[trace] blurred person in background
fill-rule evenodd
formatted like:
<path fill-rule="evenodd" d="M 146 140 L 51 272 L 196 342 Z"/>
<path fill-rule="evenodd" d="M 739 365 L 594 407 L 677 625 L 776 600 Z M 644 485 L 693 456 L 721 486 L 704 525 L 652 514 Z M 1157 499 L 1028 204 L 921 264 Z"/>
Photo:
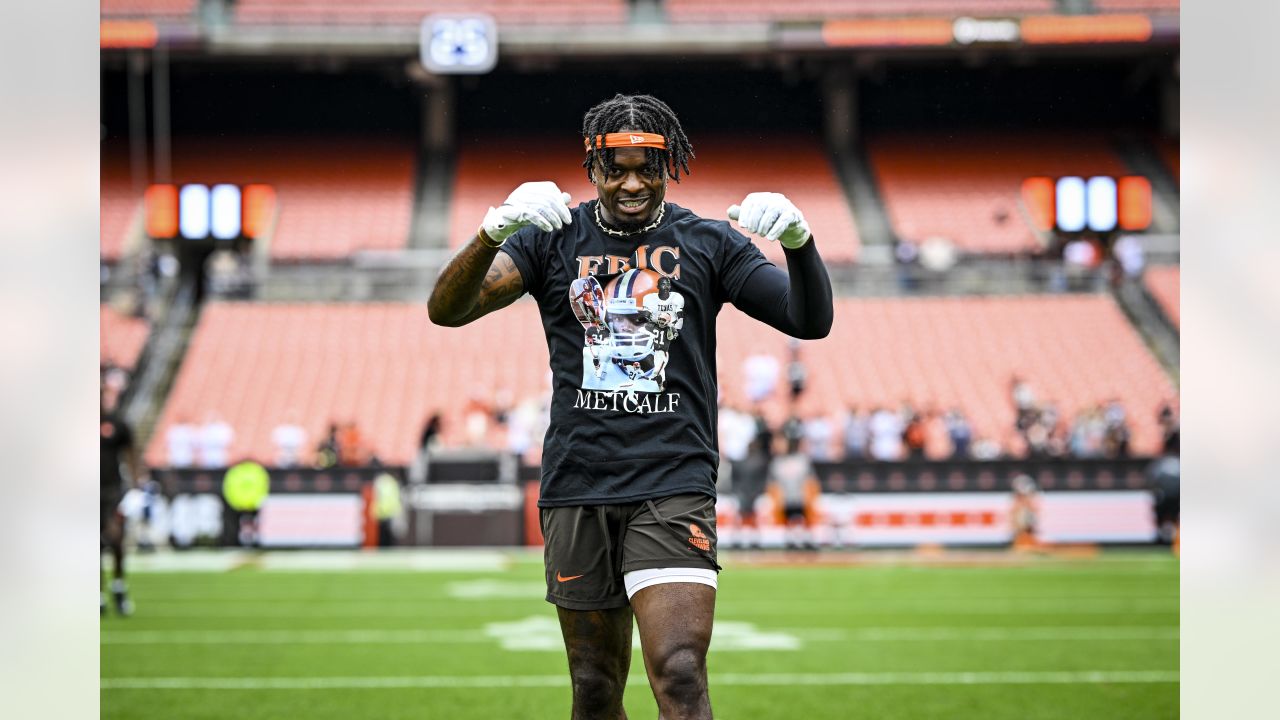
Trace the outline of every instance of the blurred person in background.
<path fill-rule="evenodd" d="M 732 491 L 737 501 L 740 523 L 738 544 L 742 547 L 752 548 L 759 547 L 759 520 L 756 507 L 758 500 L 766 491 L 771 454 L 763 444 L 767 435 L 753 434 L 740 461 L 734 463 L 732 474 Z"/>
<path fill-rule="evenodd" d="M 366 440 L 356 421 L 352 420 L 343 425 L 338 431 L 337 440 L 337 464 L 346 467 L 359 467 L 368 463 L 369 451 Z"/>
<path fill-rule="evenodd" d="M 490 404 L 484 399 L 484 388 L 478 386 L 472 390 L 462 413 L 466 445 L 470 447 L 483 447 L 487 443 L 489 431 L 489 424 L 493 414 Z"/>
<path fill-rule="evenodd" d="M 768 492 L 773 501 L 779 522 L 786 528 L 785 545 L 789 548 L 816 549 L 816 544 L 811 532 L 812 522 L 815 517 L 817 499 L 820 493 L 820 486 L 810 458 L 801 451 L 800 442 L 788 440 L 785 453 L 773 458 L 768 467 Z"/>
<path fill-rule="evenodd" d="M 226 468 L 229 464 L 228 452 L 235 435 L 234 431 L 229 424 L 224 421 L 216 410 L 211 410 L 207 413 L 205 423 L 199 428 L 197 436 L 198 460 L 201 468 Z"/>
<path fill-rule="evenodd" d="M 902 423 L 902 444 L 907 454 L 907 459 L 914 460 L 920 460 L 924 459 L 926 436 L 923 418 L 908 403 L 904 403 L 901 411 Z"/>
<path fill-rule="evenodd" d="M 1010 382 L 1010 395 L 1015 411 L 1015 428 L 1023 433 L 1031 423 L 1036 409 L 1036 399 L 1034 391 L 1025 379 L 1015 375 Z"/>
<path fill-rule="evenodd" d="M 1145 472 L 1154 503 L 1155 522 L 1157 530 L 1157 541 L 1163 544 L 1173 545 L 1176 553 L 1178 547 L 1180 524 L 1180 460 L 1178 447 L 1174 445 L 1165 449 L 1160 456 L 1153 460 L 1147 467 Z"/>
<path fill-rule="evenodd" d="M 972 431 L 967 418 L 959 407 L 954 407 L 945 414 L 944 421 L 951 446 L 951 459 L 967 459 L 970 455 L 970 447 L 972 440 Z"/>
<path fill-rule="evenodd" d="M 1004 453 L 999 442 L 992 438 L 984 436 L 980 436 L 974 440 L 971 452 L 972 458 L 976 460 L 985 461 L 1000 459 Z"/>
<path fill-rule="evenodd" d="M 902 442 L 903 428 L 901 415 L 881 406 L 875 408 L 872 412 L 869 423 L 872 441 L 871 446 L 871 454 L 874 459 L 880 461 L 895 461 L 902 458 Z"/>
<path fill-rule="evenodd" d="M 1024 550 L 1036 548 L 1038 542 L 1036 538 L 1037 522 L 1039 511 L 1039 490 L 1033 479 L 1025 474 L 1020 474 L 1012 480 L 1012 505 L 1010 515 L 1013 534 L 1013 546 L 1015 550 Z"/>
<path fill-rule="evenodd" d="M 1104 445 L 1105 455 L 1110 458 L 1124 458 L 1129 456 L 1129 446 L 1131 435 L 1125 410 L 1121 402 L 1116 398 L 1108 404 L 1104 413 L 1105 428 L 1104 435 Z"/>
<path fill-rule="evenodd" d="M 110 590 L 115 611 L 122 616 L 130 616 L 135 608 L 128 595 L 125 572 L 124 523 L 120 508 L 127 487 L 141 488 L 148 480 L 145 468 L 131 428 L 117 412 L 112 402 L 100 386 L 100 551 L 108 549 L 112 558 L 112 579 Z M 100 614 L 107 612 L 106 580 L 105 570 L 100 570 Z M 122 474 L 122 464 L 128 472 Z"/>
<path fill-rule="evenodd" d="M 1178 454 L 1180 450 L 1180 425 L 1178 417 L 1169 403 L 1164 401 L 1156 417 L 1162 433 L 1162 452 L 1167 453 Z"/>
<path fill-rule="evenodd" d="M 834 432 L 831 422 L 824 413 L 814 413 L 804 424 L 804 437 L 810 458 L 816 462 L 828 462 L 832 460 L 831 444 Z"/>
<path fill-rule="evenodd" d="M 851 406 L 845 417 L 843 435 L 844 457 L 845 461 L 852 461 L 864 459 L 867 454 L 867 448 L 869 436 L 869 428 L 868 417 L 855 406 Z"/>
<path fill-rule="evenodd" d="M 394 524 L 403 511 L 400 488 L 400 483 L 392 473 L 383 467 L 379 458 L 374 454 L 369 461 L 369 465 L 378 471 L 373 481 L 374 499 L 374 515 L 378 529 L 378 548 L 393 547 L 396 543 Z"/>
<path fill-rule="evenodd" d="M 715 480 L 719 458 L 714 416 L 718 395 L 714 355 L 716 318 L 726 300 L 752 317 L 796 338 L 820 338 L 830 332 L 833 310 L 830 281 L 802 213 L 781 193 L 752 193 L 725 213 L 743 229 L 780 242 L 788 269 L 775 267 L 749 239 L 725 222 L 702 218 L 664 199 L 669 178 L 688 172 L 693 149 L 673 111 L 658 99 L 644 95 L 618 95 L 588 110 L 583 122 L 584 166 L 598 198 L 570 209 L 568 195 L 550 182 L 525 183 L 485 215 L 475 236 L 444 267 L 427 306 L 433 323 L 457 327 L 509 305 L 527 291 L 537 299 L 555 377 L 551 423 L 546 436 L 540 498 L 548 600 L 557 606 L 572 676 L 574 718 L 625 717 L 622 701 L 630 668 L 633 619 L 638 627 L 652 691 L 662 717 L 698 720 L 712 717 L 705 670 L 716 596 Z M 658 277 L 669 277 L 684 300 L 684 327 L 667 352 L 664 389 L 643 375 L 622 379 L 617 366 L 652 362 L 652 340 L 634 319 L 643 317 L 645 296 L 658 291 Z M 610 336 L 613 370 L 597 379 L 584 343 L 584 321 L 573 312 L 573 283 L 598 275 L 607 298 L 605 318 L 619 316 Z"/>
<path fill-rule="evenodd" d="M 336 422 L 330 422 L 325 436 L 316 447 L 314 466 L 318 469 L 326 469 L 336 466 L 338 459 L 338 449 L 339 445 L 338 436 L 338 426 Z"/>
<path fill-rule="evenodd" d="M 297 423 L 297 412 L 291 409 L 286 412 L 286 419 L 272 430 L 272 440 L 275 447 L 275 462 L 277 468 L 291 468 L 300 466 L 302 453 L 307 441 L 306 430 Z"/>
<path fill-rule="evenodd" d="M 778 361 L 773 355 L 765 354 L 755 354 L 745 357 L 742 367 L 745 391 L 751 403 L 760 403 L 772 396 L 775 391 L 780 370 Z"/>
<path fill-rule="evenodd" d="M 195 466 L 198 429 L 190 423 L 186 412 L 177 412 L 174 421 L 165 432 L 166 459 L 169 467 L 174 468 L 185 468 Z"/>
<path fill-rule="evenodd" d="M 790 391 L 790 397 L 793 404 L 799 400 L 805 390 L 807 377 L 807 369 L 800 355 L 800 341 L 793 338 L 789 340 L 789 348 L 790 358 L 787 369 L 787 375 Z"/>

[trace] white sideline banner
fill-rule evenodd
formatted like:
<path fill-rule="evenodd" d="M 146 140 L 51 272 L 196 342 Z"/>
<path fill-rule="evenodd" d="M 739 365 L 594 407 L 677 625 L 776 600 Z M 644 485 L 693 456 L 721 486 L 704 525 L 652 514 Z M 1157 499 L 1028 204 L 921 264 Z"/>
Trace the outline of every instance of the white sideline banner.
<path fill-rule="evenodd" d="M 1013 494 L 1004 492 L 968 493 L 908 493 L 822 494 L 817 503 L 817 526 L 812 531 L 820 544 L 846 546 L 911 546 L 923 544 L 960 545 L 1008 545 L 1013 539 L 1011 520 Z M 1047 543 L 1153 543 L 1156 535 L 1151 494 L 1145 491 L 1063 491 L 1040 493 L 1036 501 L 1037 539 Z M 765 495 L 755 504 L 761 528 L 753 536 L 761 546 L 782 545 L 784 536 L 769 498 Z M 727 493 L 717 502 L 718 530 L 722 544 L 732 545 L 741 533 L 737 499 Z"/>
<path fill-rule="evenodd" d="M 363 541 L 364 535 L 363 499 L 359 494 L 333 493 L 329 494 L 272 494 L 265 499 L 258 515 L 259 540 L 263 547 L 359 547 Z"/>

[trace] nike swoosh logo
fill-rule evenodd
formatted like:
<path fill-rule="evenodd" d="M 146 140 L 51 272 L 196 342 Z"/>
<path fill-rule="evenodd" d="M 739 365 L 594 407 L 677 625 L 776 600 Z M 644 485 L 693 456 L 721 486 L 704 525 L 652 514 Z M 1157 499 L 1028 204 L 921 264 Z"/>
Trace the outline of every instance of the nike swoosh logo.
<path fill-rule="evenodd" d="M 562 576 L 559 571 L 557 571 L 556 578 L 558 582 L 566 582 L 577 579 L 583 577 L 583 575 L 567 576 L 569 577 Z"/>

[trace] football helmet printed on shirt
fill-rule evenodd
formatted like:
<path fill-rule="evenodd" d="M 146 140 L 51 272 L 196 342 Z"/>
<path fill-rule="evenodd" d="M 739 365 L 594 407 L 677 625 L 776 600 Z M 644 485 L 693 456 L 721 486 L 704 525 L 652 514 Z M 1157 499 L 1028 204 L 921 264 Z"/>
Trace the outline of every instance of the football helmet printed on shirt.
<path fill-rule="evenodd" d="M 610 339 L 611 355 L 616 359 L 633 360 L 647 357 L 653 353 L 654 333 L 645 327 L 650 315 L 644 306 L 644 298 L 658 291 L 658 273 L 647 269 L 632 269 L 613 279 L 605 287 L 606 304 L 605 317 L 611 333 Z"/>

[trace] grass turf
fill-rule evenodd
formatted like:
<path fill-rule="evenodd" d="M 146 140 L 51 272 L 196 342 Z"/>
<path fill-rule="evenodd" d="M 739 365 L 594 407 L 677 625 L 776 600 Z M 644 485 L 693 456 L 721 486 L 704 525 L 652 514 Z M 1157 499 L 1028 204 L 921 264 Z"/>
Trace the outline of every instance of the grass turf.
<path fill-rule="evenodd" d="M 1090 559 L 1046 559 L 1013 566 L 983 562 L 962 566 L 880 563 L 840 566 L 801 563 L 764 567 L 726 556 L 718 597 L 716 638 L 709 659 L 712 699 L 717 718 L 848 718 L 1117 719 L 1178 717 L 1178 563 L 1164 553 L 1109 553 Z M 180 718 L 334 718 L 567 718 L 570 701 L 566 665 L 552 607 L 541 600 L 542 569 L 538 557 L 512 552 L 504 569 L 478 572 L 353 570 L 283 572 L 244 567 L 224 572 L 135 573 L 129 582 L 138 610 L 134 618 L 106 617 L 102 624 L 102 716 L 121 719 Z M 625 706 L 632 718 L 657 717 L 637 645 Z"/>

